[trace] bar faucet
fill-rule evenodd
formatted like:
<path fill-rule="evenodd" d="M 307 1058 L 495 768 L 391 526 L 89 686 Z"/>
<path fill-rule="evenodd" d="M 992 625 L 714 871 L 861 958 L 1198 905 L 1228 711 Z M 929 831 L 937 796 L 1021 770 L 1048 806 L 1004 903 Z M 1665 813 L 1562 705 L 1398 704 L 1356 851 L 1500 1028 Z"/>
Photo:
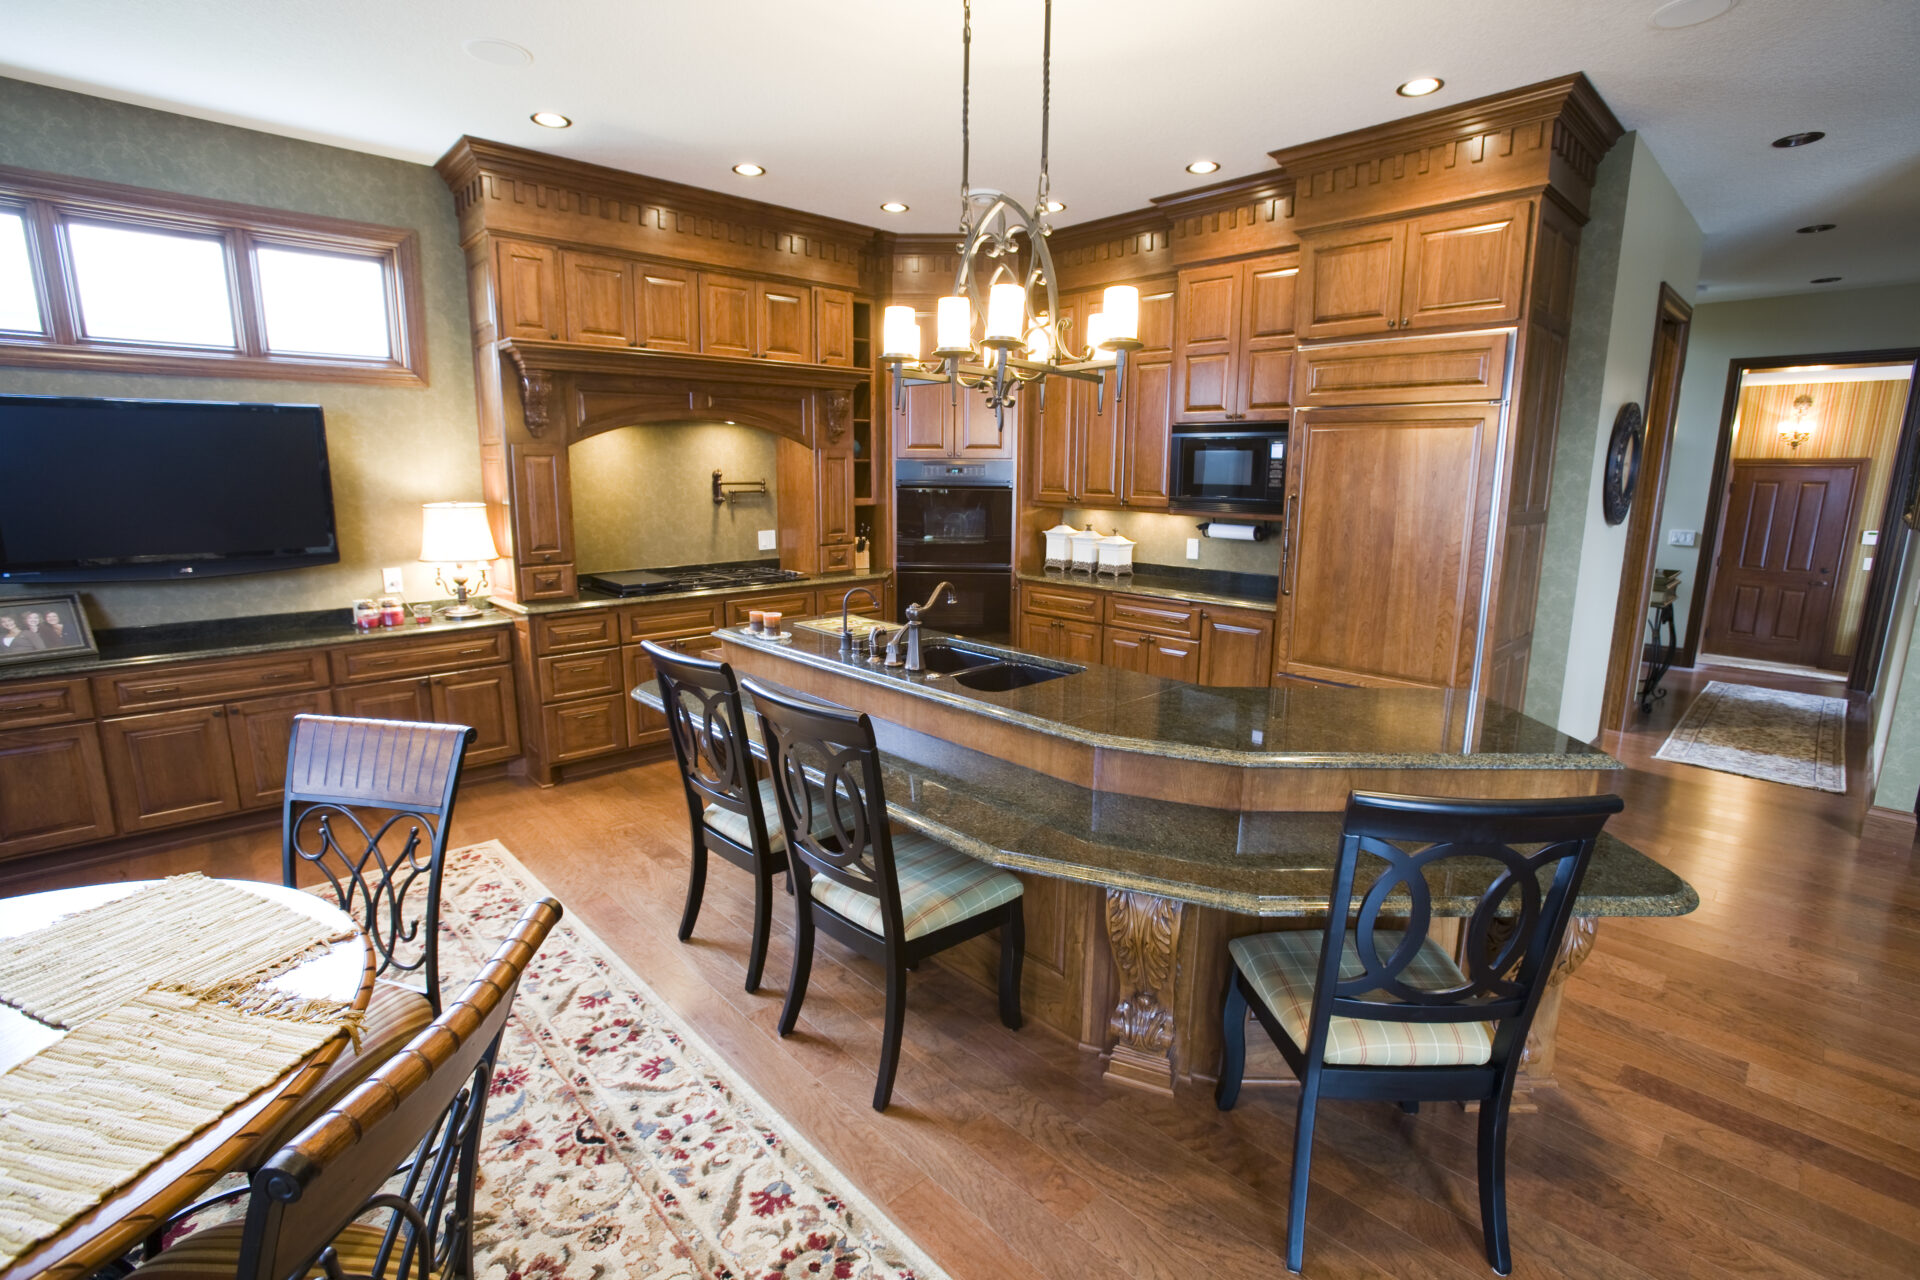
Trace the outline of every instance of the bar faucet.
<path fill-rule="evenodd" d="M 849 625 L 849 613 L 851 596 L 855 594 L 863 594 L 874 606 L 879 607 L 881 603 L 871 590 L 864 587 L 857 586 L 848 590 L 843 597 L 842 622 L 839 641 L 839 652 L 842 657 L 852 656 L 853 648 L 853 641 Z"/>
<path fill-rule="evenodd" d="M 924 673 L 925 669 L 921 651 L 921 614 L 941 601 L 949 605 L 957 604 L 957 596 L 950 582 L 942 581 L 933 590 L 923 604 L 909 604 L 905 610 L 906 621 L 904 627 L 907 640 L 905 667 L 907 674 Z M 890 643 L 889 652 L 891 665 L 892 647 Z"/>

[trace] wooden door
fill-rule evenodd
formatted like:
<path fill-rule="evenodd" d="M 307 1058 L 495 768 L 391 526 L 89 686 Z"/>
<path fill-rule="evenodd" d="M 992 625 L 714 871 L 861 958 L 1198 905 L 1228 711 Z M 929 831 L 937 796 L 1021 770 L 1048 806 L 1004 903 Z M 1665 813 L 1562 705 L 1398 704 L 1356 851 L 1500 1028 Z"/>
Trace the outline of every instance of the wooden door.
<path fill-rule="evenodd" d="M 1829 656 L 1829 626 L 1838 572 L 1844 571 L 1852 514 L 1868 461 L 1819 459 L 1803 462 L 1735 461 L 1702 648 L 1719 655 L 1812 666 L 1823 666 Z"/>
<path fill-rule="evenodd" d="M 545 565 L 571 561 L 572 510 L 567 453 L 564 445 L 508 445 L 508 461 L 512 486 L 513 558 L 521 565 Z"/>
<path fill-rule="evenodd" d="M 640 337 L 635 305 L 634 264 L 622 258 L 568 251 L 562 253 L 561 262 L 567 341 L 595 345 L 625 347 L 634 346 Z"/>
<path fill-rule="evenodd" d="M 850 453 L 819 453 L 818 458 L 818 482 L 819 540 L 824 545 L 843 545 L 854 542 L 854 460 Z"/>
<path fill-rule="evenodd" d="M 1011 459 L 1018 434 L 1019 410 L 1017 404 L 1006 412 L 1006 428 L 1004 433 L 997 423 L 993 410 L 988 407 L 982 393 L 961 388 L 959 410 L 953 419 L 954 426 L 950 456 L 966 460 Z"/>
<path fill-rule="evenodd" d="M 1085 400 L 1072 394 L 1073 379 L 1058 379 L 1046 386 L 1043 404 L 1039 387 L 1029 387 L 1020 394 L 1030 405 L 1023 411 L 1033 431 L 1034 444 L 1030 463 L 1034 477 L 1034 496 L 1037 503 L 1067 505 L 1078 501 L 1080 454 L 1078 413 L 1083 410 Z M 1061 302 L 1059 321 L 1065 321 L 1065 332 L 1078 335 L 1083 326 L 1076 299 L 1068 299 Z"/>
<path fill-rule="evenodd" d="M 846 367 L 853 366 L 853 296 L 850 291 L 818 287 L 813 289 L 814 307 L 815 359 L 819 364 Z"/>
<path fill-rule="evenodd" d="M 640 333 L 640 345 L 652 350 L 674 352 L 693 352 L 699 350 L 698 304 L 698 277 L 696 271 L 650 263 L 638 267 L 636 286 Z"/>
<path fill-rule="evenodd" d="M 1481 612 L 1500 410 L 1489 405 L 1301 410 L 1293 427 L 1276 655 L 1287 674 L 1359 684 L 1465 687 L 1470 682 Z"/>
<path fill-rule="evenodd" d="M 1234 410 L 1234 371 L 1238 323 L 1244 276 L 1240 263 L 1185 269 L 1178 274 L 1173 357 L 1175 403 L 1180 421 L 1225 421 Z"/>
<path fill-rule="evenodd" d="M 1423 216 L 1414 220 L 1408 229 L 1399 325 L 1400 329 L 1507 323 L 1519 318 L 1530 234 L 1530 205 L 1522 200 Z"/>
<path fill-rule="evenodd" d="M 946 384 L 915 384 L 904 389 L 904 410 L 896 415 L 893 434 L 897 458 L 944 458 L 948 456 L 953 414 L 951 399 L 953 388 Z"/>
<path fill-rule="evenodd" d="M 628 645 L 621 652 L 625 673 L 623 693 L 626 708 L 628 745 L 636 748 L 668 741 L 668 725 L 664 715 L 646 707 L 629 696 L 633 690 L 656 679 L 656 670 L 645 649 L 638 645 Z M 652 637 L 654 642 L 672 651 L 698 657 L 706 656 L 707 647 L 713 643 L 708 629 L 677 637 L 668 636 Z M 855 609 L 856 613 L 868 612 L 863 609 Z"/>
<path fill-rule="evenodd" d="M 1036 655 L 1048 657 L 1060 657 L 1059 620 L 1023 613 L 1021 617 L 1018 643 L 1020 648 Z"/>
<path fill-rule="evenodd" d="M 1406 224 L 1394 221 L 1303 238 L 1301 273 L 1306 283 L 1298 315 L 1298 336 L 1303 339 L 1320 339 L 1398 329 L 1406 242 Z"/>
<path fill-rule="evenodd" d="M 517 757 L 522 752 L 512 668 L 504 665 L 436 675 L 429 679 L 431 718 L 438 723 L 466 725 L 476 730 L 476 736 L 466 749 L 462 767 L 483 765 Z"/>
<path fill-rule="evenodd" d="M 1273 620 L 1271 616 L 1251 611 L 1230 611 L 1209 606 L 1201 611 L 1201 648 L 1202 662 L 1199 684 L 1224 687 L 1264 687 L 1271 683 Z"/>
<path fill-rule="evenodd" d="M 557 250 L 550 246 L 502 238 L 498 243 L 500 331 L 502 337 L 558 340 L 562 330 L 562 309 Z"/>
<path fill-rule="evenodd" d="M 754 356 L 777 361 L 805 363 L 812 362 L 814 355 L 812 290 L 805 286 L 790 286 L 759 282 L 755 288 L 755 329 L 759 344 Z M 851 305 L 848 301 L 848 322 L 850 327 Z"/>
<path fill-rule="evenodd" d="M 1243 264 L 1244 309 L 1235 362 L 1234 410 L 1242 420 L 1286 422 L 1290 405 L 1296 322 L 1297 254 L 1291 253 L 1254 260 Z"/>
<path fill-rule="evenodd" d="M 1141 509 L 1164 509 L 1169 505 L 1171 400 L 1173 381 L 1173 363 L 1167 359 L 1137 360 L 1130 358 L 1123 410 L 1126 422 L 1122 501 L 1129 507 Z"/>
<path fill-rule="evenodd" d="M 1145 669 L 1147 674 L 1190 683 L 1199 683 L 1201 676 L 1201 655 L 1199 645 L 1193 641 L 1162 636 L 1149 636 Z"/>
<path fill-rule="evenodd" d="M 1056 620 L 1055 646 L 1053 656 L 1075 663 L 1099 663 L 1102 659 L 1103 636 L 1101 625 L 1065 619 Z"/>
<path fill-rule="evenodd" d="M 1148 672 L 1155 637 L 1147 633 L 1106 626 L 1103 630 L 1102 661 L 1107 665 L 1144 674 Z"/>
<path fill-rule="evenodd" d="M 113 836 L 116 830 L 97 728 L 92 722 L 10 731 L 0 735 L 0 858 L 80 844 Z"/>
<path fill-rule="evenodd" d="M 337 689 L 334 696 L 338 714 L 348 717 L 419 722 L 431 722 L 434 717 L 428 682 L 424 679 L 414 678 Z"/>
<path fill-rule="evenodd" d="M 757 352 L 755 327 L 756 309 L 756 282 L 748 279 L 703 272 L 700 276 L 700 309 L 701 351 L 706 354 L 742 358 L 753 357 Z"/>
<path fill-rule="evenodd" d="M 625 703 L 629 700 L 624 693 L 543 707 L 547 763 L 559 764 L 622 750 L 627 746 Z"/>
<path fill-rule="evenodd" d="M 331 715 L 333 703 L 328 691 L 247 700 L 226 705 L 227 730 L 232 752 L 232 762 L 241 809 L 270 808 L 281 804 L 284 796 L 286 767 L 294 720 L 297 715 Z"/>
<path fill-rule="evenodd" d="M 1177 281 L 1173 278 L 1139 282 L 1139 338 L 1143 346 L 1132 354 L 1132 358 L 1170 360 L 1173 355 L 1176 319 Z"/>
<path fill-rule="evenodd" d="M 240 805 L 224 706 L 195 708 L 108 719 L 102 722 L 102 750 L 120 830 L 131 833 L 210 819 L 239 811 Z"/>

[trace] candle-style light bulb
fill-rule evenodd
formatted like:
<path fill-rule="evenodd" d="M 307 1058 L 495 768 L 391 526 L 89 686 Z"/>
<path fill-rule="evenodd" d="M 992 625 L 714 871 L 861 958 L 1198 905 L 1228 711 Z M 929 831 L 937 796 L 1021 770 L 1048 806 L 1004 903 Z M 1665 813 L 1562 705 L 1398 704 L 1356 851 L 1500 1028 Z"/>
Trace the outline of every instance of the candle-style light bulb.
<path fill-rule="evenodd" d="M 883 360 L 917 361 L 920 355 L 918 322 L 913 307 L 904 305 L 891 305 L 885 308 L 883 324 Z"/>
<path fill-rule="evenodd" d="M 1038 323 L 1028 331 L 1026 338 L 1027 359 L 1037 363 L 1046 363 L 1052 360 L 1053 354 L 1052 332 L 1049 323 Z"/>
<path fill-rule="evenodd" d="M 1016 343 L 1021 342 L 1026 308 L 1025 290 L 1020 284 L 1005 281 L 991 285 L 989 296 L 985 338 L 989 341 Z"/>
<path fill-rule="evenodd" d="M 1128 285 L 1108 286 L 1104 291 L 1102 313 L 1108 319 L 1107 338 L 1112 339 L 1133 340 L 1138 338 L 1139 320 L 1139 293 L 1136 287 Z"/>
<path fill-rule="evenodd" d="M 1102 344 L 1111 336 L 1111 319 L 1104 311 L 1091 314 L 1087 317 L 1086 333 L 1091 352 L 1090 359 L 1095 362 L 1111 362 L 1114 358 L 1113 351 L 1103 348 Z"/>
<path fill-rule="evenodd" d="M 972 320 L 970 300 L 964 294 L 939 298 L 937 306 L 936 321 L 936 354 L 962 354 L 972 351 Z"/>

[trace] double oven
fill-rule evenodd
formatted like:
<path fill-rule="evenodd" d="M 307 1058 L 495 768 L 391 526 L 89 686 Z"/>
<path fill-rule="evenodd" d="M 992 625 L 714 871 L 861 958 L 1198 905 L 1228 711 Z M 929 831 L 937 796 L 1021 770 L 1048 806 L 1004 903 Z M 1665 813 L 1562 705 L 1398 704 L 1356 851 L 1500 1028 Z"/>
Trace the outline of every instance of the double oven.
<path fill-rule="evenodd" d="M 1009 640 L 1014 513 L 1012 461 L 976 462 L 901 460 L 895 464 L 895 500 L 897 600 L 903 622 L 906 604 L 923 602 L 942 580 L 952 583 L 957 604 L 938 604 L 924 619 L 933 628 L 986 640 Z"/>

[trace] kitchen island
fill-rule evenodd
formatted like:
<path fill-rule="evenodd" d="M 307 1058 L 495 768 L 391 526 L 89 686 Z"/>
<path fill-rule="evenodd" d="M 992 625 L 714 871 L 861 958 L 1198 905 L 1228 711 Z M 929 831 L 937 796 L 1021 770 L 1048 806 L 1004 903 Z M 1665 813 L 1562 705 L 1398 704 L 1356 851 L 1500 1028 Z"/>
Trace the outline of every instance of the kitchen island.
<path fill-rule="evenodd" d="M 842 654 L 831 624 L 801 625 L 784 641 L 769 641 L 733 627 L 714 634 L 738 672 L 866 711 L 875 721 L 890 812 L 897 822 L 1020 875 L 1027 885 L 1026 1012 L 1092 1050 L 1109 1051 L 1109 1075 L 1164 1091 L 1180 1079 L 1211 1078 L 1218 1059 L 1218 1006 L 1228 975 L 1227 940 L 1276 927 L 1276 916 L 1309 927 L 1325 915 L 1345 793 L 1355 787 L 1450 795 L 1583 795 L 1608 790 L 1616 761 L 1510 709 L 1436 691 L 1332 688 L 1208 689 L 1099 666 L 1079 667 L 929 631 L 923 641 L 930 661 L 956 670 L 912 675 Z M 1685 915 L 1699 900 L 1686 882 L 1619 840 L 1602 836 L 1529 1046 L 1524 1084 L 1537 1088 L 1549 1080 L 1560 985 L 1591 949 L 1599 916 Z M 1458 918 L 1470 913 L 1487 883 L 1469 878 L 1436 889 L 1435 914 Z M 1030 667 L 1032 683 L 999 691 L 967 687 L 965 672 Z M 984 943 L 955 951 L 953 963 L 990 981 L 996 952 Z M 1249 1066 L 1249 1080 L 1292 1078 L 1276 1055 Z M 643 685 L 634 695 L 657 708 L 658 689 Z"/>

